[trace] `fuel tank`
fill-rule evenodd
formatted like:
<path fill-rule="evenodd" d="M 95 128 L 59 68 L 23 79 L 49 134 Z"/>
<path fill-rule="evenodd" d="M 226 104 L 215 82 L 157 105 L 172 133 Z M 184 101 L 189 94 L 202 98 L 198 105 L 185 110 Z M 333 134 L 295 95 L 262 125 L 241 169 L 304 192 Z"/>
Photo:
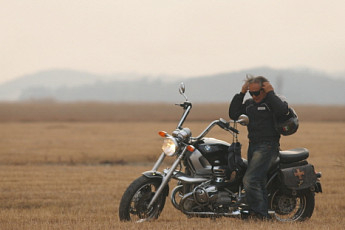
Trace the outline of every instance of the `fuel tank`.
<path fill-rule="evenodd" d="M 224 141 L 212 138 L 204 138 L 196 147 L 207 160 L 211 165 L 227 165 L 228 163 L 228 151 L 230 144 Z"/>
<path fill-rule="evenodd" d="M 195 144 L 196 150 L 188 156 L 188 162 L 194 172 L 198 175 L 212 175 L 212 166 L 218 166 L 216 165 L 227 166 L 228 164 L 228 149 L 230 144 L 224 141 L 212 138 L 205 138 Z"/>

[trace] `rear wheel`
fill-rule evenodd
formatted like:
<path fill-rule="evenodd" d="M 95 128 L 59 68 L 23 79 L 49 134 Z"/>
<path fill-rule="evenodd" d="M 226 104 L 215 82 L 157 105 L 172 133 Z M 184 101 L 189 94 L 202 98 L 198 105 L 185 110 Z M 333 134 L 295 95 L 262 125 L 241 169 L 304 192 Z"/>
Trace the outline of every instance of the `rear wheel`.
<path fill-rule="evenodd" d="M 269 204 L 271 210 L 275 211 L 275 216 L 277 220 L 282 221 L 303 221 L 311 217 L 314 209 L 315 203 L 314 192 L 308 191 L 298 194 L 295 196 L 284 193 L 277 189 L 271 194 Z"/>
<path fill-rule="evenodd" d="M 121 221 L 131 221 L 140 222 L 147 221 L 153 219 L 157 219 L 164 207 L 167 191 L 167 189 L 163 190 L 163 191 L 154 204 L 149 208 L 148 207 L 151 200 L 155 194 L 161 183 L 161 179 L 157 178 L 149 178 L 142 176 L 132 182 L 123 195 L 120 203 L 119 210 L 119 217 Z"/>

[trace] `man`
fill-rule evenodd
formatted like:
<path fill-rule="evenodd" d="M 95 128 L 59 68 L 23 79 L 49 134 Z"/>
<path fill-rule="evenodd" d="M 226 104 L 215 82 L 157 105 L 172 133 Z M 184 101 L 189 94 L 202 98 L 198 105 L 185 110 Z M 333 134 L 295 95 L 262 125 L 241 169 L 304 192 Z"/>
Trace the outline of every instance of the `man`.
<path fill-rule="evenodd" d="M 249 145 L 247 154 L 248 166 L 247 170 L 243 179 L 244 188 L 246 192 L 246 197 L 250 210 L 250 215 L 263 219 L 270 219 L 268 212 L 268 204 L 267 191 L 265 187 L 267 180 L 267 175 L 270 165 L 274 162 L 278 155 L 279 151 L 279 146 L 280 134 L 276 131 L 274 119 L 288 113 L 288 104 L 280 99 L 275 93 L 273 87 L 265 77 L 260 76 L 247 78 L 240 93 L 235 95 L 231 102 L 229 109 L 229 117 L 236 121 L 241 114 L 246 114 L 249 118 L 248 131 Z M 248 89 L 252 98 L 247 100 L 243 103 L 244 97 Z"/>

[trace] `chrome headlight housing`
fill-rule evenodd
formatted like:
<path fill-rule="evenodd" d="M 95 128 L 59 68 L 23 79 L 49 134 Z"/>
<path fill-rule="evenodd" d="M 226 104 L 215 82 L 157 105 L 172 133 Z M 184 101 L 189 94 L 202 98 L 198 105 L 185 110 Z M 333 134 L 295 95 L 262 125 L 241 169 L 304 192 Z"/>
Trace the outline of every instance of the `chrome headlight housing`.
<path fill-rule="evenodd" d="M 168 138 L 165 138 L 162 148 L 163 152 L 168 156 L 174 156 L 176 153 L 178 148 L 178 144 L 175 138 L 171 137 L 166 137 Z"/>

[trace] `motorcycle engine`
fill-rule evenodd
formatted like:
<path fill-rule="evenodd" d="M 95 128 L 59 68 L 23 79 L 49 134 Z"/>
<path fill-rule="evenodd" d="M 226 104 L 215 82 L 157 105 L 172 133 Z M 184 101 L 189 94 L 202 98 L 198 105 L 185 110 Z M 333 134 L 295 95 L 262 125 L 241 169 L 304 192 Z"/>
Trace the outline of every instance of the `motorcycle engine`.
<path fill-rule="evenodd" d="M 217 190 L 215 186 L 203 187 L 199 186 L 195 188 L 193 192 L 193 196 L 196 203 L 200 205 L 207 205 L 216 198 L 217 194 Z"/>
<path fill-rule="evenodd" d="M 200 186 L 196 187 L 192 193 L 194 203 L 199 207 L 203 207 L 214 210 L 220 206 L 230 206 L 234 200 L 231 196 L 227 191 L 219 191 L 215 185 L 206 185 L 204 186 Z"/>

